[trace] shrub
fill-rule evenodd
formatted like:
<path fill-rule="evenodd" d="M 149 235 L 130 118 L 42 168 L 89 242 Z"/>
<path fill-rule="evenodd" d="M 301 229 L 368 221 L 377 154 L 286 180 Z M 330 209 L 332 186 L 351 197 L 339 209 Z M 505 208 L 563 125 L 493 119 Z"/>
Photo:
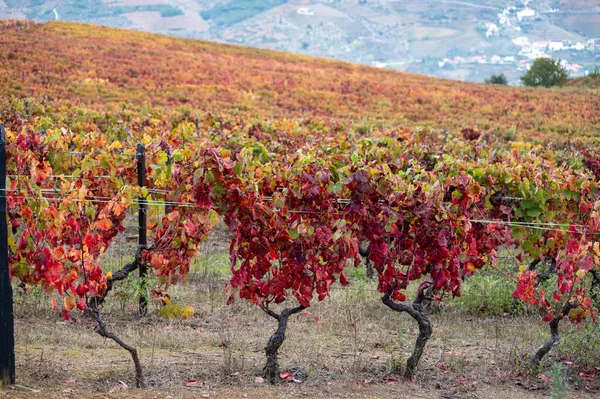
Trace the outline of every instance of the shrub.
<path fill-rule="evenodd" d="M 485 79 L 485 83 L 488 84 L 492 84 L 507 85 L 508 83 L 507 79 L 505 75 L 501 73 L 502 74 L 496 75 L 492 75 L 488 78 Z"/>
<path fill-rule="evenodd" d="M 544 87 L 561 86 L 567 82 L 568 77 L 568 73 L 565 67 L 560 64 L 560 60 L 557 60 L 545 58 L 537 58 L 527 73 L 521 77 L 521 82 L 526 86 L 540 86 Z"/>

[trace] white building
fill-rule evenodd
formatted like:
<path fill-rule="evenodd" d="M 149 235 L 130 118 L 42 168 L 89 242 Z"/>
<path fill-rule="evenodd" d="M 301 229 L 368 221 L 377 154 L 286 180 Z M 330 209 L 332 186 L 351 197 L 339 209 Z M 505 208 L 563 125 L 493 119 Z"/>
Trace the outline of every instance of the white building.
<path fill-rule="evenodd" d="M 309 8 L 300 8 L 298 9 L 297 10 L 297 14 L 302 15 L 308 16 L 312 16 L 314 15 L 314 11 Z"/>
<path fill-rule="evenodd" d="M 498 16 L 498 21 L 500 25 L 507 25 L 509 24 L 509 20 L 508 16 L 503 13 L 499 13 Z"/>
<path fill-rule="evenodd" d="M 540 49 L 540 50 L 545 49 L 549 46 L 549 42 L 547 41 L 537 41 L 532 44 L 533 48 Z"/>
<path fill-rule="evenodd" d="M 580 51 L 584 50 L 586 46 L 582 43 L 580 42 L 578 42 L 570 48 Z"/>
<path fill-rule="evenodd" d="M 549 50 L 552 51 L 559 51 L 564 49 L 564 43 L 561 41 L 551 41 L 548 46 Z"/>
<path fill-rule="evenodd" d="M 526 44 L 529 44 L 529 40 L 528 38 L 524 36 L 521 36 L 514 39 L 512 39 L 512 43 L 516 45 L 517 46 L 521 47 Z"/>
<path fill-rule="evenodd" d="M 535 16 L 535 11 L 531 9 L 527 8 L 523 10 L 517 12 L 517 18 L 519 22 L 523 21 L 524 19 L 528 19 L 536 17 Z"/>
<path fill-rule="evenodd" d="M 527 43 L 522 46 L 521 47 L 521 51 L 519 51 L 523 54 L 528 54 L 532 52 L 533 51 L 532 46 L 528 43 Z"/>
<path fill-rule="evenodd" d="M 490 37 L 499 35 L 500 30 L 498 26 L 496 24 L 489 22 L 485 22 L 486 33 L 486 37 Z"/>

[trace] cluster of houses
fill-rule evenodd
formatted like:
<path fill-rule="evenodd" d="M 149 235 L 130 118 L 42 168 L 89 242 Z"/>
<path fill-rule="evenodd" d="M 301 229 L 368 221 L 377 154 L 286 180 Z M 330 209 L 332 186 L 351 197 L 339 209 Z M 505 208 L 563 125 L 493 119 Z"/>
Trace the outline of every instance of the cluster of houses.
<path fill-rule="evenodd" d="M 465 64 L 513 64 L 520 70 L 525 70 L 529 68 L 533 59 L 540 58 L 550 58 L 550 53 L 567 50 L 578 51 L 590 50 L 595 51 L 595 42 L 592 38 L 586 42 L 572 42 L 568 40 L 555 40 L 530 42 L 528 37 L 522 36 L 512 40 L 513 44 L 519 48 L 518 54 L 521 60 L 517 60 L 515 56 L 506 56 L 494 55 L 490 57 L 479 55 L 462 57 L 446 58 L 438 62 L 440 68 Z M 485 36 L 489 38 L 499 36 L 502 31 L 521 31 L 520 24 L 542 18 L 535 10 L 527 7 L 520 9 L 511 5 L 497 14 L 498 20 L 494 22 L 484 22 L 480 25 L 481 31 L 485 30 Z M 571 72 L 581 72 L 583 66 L 562 60 L 564 66 Z M 552 10 L 548 12 L 555 12 L 558 10 Z"/>
<path fill-rule="evenodd" d="M 505 8 L 502 12 L 497 14 L 498 20 L 499 25 L 505 27 L 512 27 L 516 30 L 521 30 L 517 23 L 535 20 L 538 16 L 535 10 L 526 7 L 520 10 L 513 6 L 508 6 L 510 7 Z"/>
<path fill-rule="evenodd" d="M 457 56 L 453 58 L 445 58 L 441 61 L 438 62 L 438 66 L 442 68 L 446 66 L 456 66 L 464 64 L 514 64 L 516 60 L 514 56 L 504 56 L 494 55 L 488 58 L 486 55 L 477 55 L 473 56 Z"/>
<path fill-rule="evenodd" d="M 439 63 L 440 68 L 449 65 L 454 65 L 474 63 L 491 64 L 515 64 L 519 70 L 527 70 L 530 66 L 533 59 L 540 58 L 550 58 L 550 53 L 567 50 L 576 51 L 585 51 L 583 50 L 595 51 L 596 45 L 594 38 L 586 41 L 588 42 L 572 42 L 568 40 L 554 40 L 530 42 L 527 37 L 521 36 L 512 40 L 512 43 L 519 48 L 519 55 L 523 58 L 518 61 L 512 56 L 504 56 L 494 55 L 488 59 L 484 56 L 462 57 L 456 57 L 453 59 L 445 59 Z M 511 6 L 506 8 L 497 14 L 498 19 L 497 24 L 493 22 L 485 22 L 482 27 L 485 28 L 485 34 L 488 38 L 500 35 L 501 30 L 506 30 L 521 31 L 520 23 L 532 21 L 542 17 L 534 10 L 527 7 L 521 9 Z M 570 72 L 580 72 L 584 69 L 581 65 L 564 60 L 560 62 Z M 547 12 L 555 12 L 559 10 L 551 10 Z"/>
<path fill-rule="evenodd" d="M 590 39 L 585 43 L 579 42 L 573 43 L 568 40 L 538 41 L 531 43 L 527 37 L 521 36 L 523 37 L 518 37 L 512 40 L 513 44 L 520 48 L 519 54 L 531 59 L 533 59 L 547 56 L 547 52 L 553 52 L 557 51 L 570 50 L 581 51 L 586 50 L 595 51 L 595 39 Z"/>
<path fill-rule="evenodd" d="M 527 70 L 531 67 L 532 59 L 525 59 L 517 60 L 515 56 L 503 56 L 495 55 L 488 57 L 485 55 L 477 55 L 473 56 L 457 56 L 453 58 L 445 58 L 437 63 L 440 68 L 472 64 L 512 65 L 515 65 L 517 69 L 522 71 Z M 571 63 L 566 60 L 561 60 L 561 64 L 571 73 L 583 72 L 584 67 L 575 63 Z M 545 54 L 540 56 L 542 58 L 550 58 L 550 56 Z"/>

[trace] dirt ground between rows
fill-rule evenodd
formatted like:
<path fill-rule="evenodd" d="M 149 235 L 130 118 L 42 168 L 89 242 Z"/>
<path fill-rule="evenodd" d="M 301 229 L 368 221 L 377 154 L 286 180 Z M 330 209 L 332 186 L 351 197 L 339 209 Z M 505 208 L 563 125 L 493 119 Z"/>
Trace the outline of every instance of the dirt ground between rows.
<path fill-rule="evenodd" d="M 382 385 L 365 387 L 359 384 L 330 383 L 322 387 L 305 387 L 291 386 L 269 387 L 237 387 L 212 389 L 140 390 L 115 393 L 89 394 L 81 390 L 70 388 L 63 389 L 47 390 L 37 393 L 5 391 L 4 398 L 48 398 L 52 397 L 61 398 L 137 398 L 160 399 L 217 398 L 221 399 L 236 398 L 261 399 L 290 398 L 398 398 L 450 398 L 457 397 L 453 391 L 437 390 L 427 390 L 419 387 L 395 386 L 388 386 Z M 497 387 L 484 385 L 464 397 L 479 398 L 509 399 L 518 398 L 549 398 L 549 392 L 528 392 L 515 388 L 501 386 Z M 587 397 L 592 398 L 597 396 L 589 395 L 569 394 L 569 398 Z"/>
<path fill-rule="evenodd" d="M 526 359 L 549 335 L 544 324 L 535 316 L 488 318 L 469 316 L 450 308 L 432 315 L 434 334 L 428 343 L 414 382 L 406 383 L 393 372 L 393 365 L 401 366 L 411 352 L 417 332 L 416 324 L 405 315 L 395 314 L 382 305 L 372 285 L 351 289 L 334 290 L 331 297 L 291 320 L 280 356 L 281 370 L 290 370 L 298 381 L 274 386 L 256 382 L 264 363 L 264 347 L 275 326 L 275 322 L 256 307 L 240 302 L 226 307 L 221 283 L 203 280 L 172 289 L 171 296 L 174 301 L 194 306 L 196 314 L 188 320 L 166 320 L 160 316 L 157 305 L 153 304 L 151 315 L 140 320 L 132 306 L 122 307 L 115 304 L 105 310 L 105 318 L 111 329 L 139 350 L 148 386 L 145 390 L 135 389 L 132 363 L 128 353 L 96 334 L 91 321 L 80 319 L 73 323 L 62 322 L 58 313 L 50 311 L 46 294 L 37 295 L 35 301 L 28 297 L 16 305 L 16 339 L 18 383 L 21 387 L 4 389 L 0 398 L 334 398 L 549 398 L 555 388 L 548 376 L 552 368 L 564 356 L 558 348 L 548 357 L 539 375 L 527 373 Z M 569 398 L 594 398 L 599 397 L 598 382 L 578 379 L 576 366 L 563 372 Z"/>

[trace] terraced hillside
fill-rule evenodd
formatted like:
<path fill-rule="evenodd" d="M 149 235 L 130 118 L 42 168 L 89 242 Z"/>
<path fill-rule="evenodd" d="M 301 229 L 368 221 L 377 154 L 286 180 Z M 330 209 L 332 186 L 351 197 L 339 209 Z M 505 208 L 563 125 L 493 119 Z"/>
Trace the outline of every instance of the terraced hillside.
<path fill-rule="evenodd" d="M 5 96 L 34 97 L 81 103 L 97 108 L 124 103 L 171 107 L 185 107 L 195 111 L 235 110 L 259 117 L 319 118 L 370 125 L 413 127 L 418 126 L 449 128 L 471 125 L 516 137 L 526 136 L 531 139 L 566 138 L 578 135 L 597 135 L 600 130 L 600 97 L 594 90 L 568 89 L 553 90 L 505 87 L 458 82 L 309 57 L 82 24 L 55 22 L 37 24 L 26 22 L 4 21 L 0 38 L 0 88 Z"/>

